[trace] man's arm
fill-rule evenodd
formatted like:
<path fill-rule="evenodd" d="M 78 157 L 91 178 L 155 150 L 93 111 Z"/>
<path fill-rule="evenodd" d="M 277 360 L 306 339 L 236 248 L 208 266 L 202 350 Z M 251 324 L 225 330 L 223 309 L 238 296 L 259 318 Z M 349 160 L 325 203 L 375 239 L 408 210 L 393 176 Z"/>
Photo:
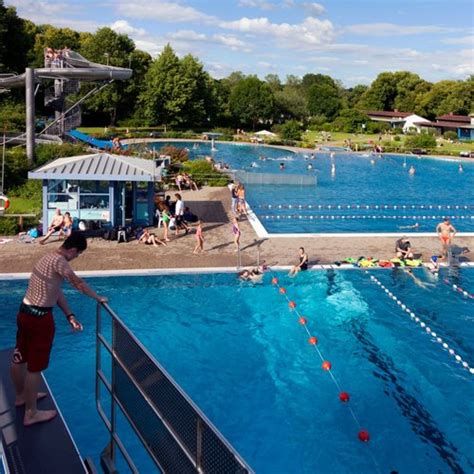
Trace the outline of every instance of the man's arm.
<path fill-rule="evenodd" d="M 83 327 L 81 323 L 77 320 L 74 314 L 71 310 L 62 290 L 61 289 L 58 298 L 57 303 L 65 315 L 68 322 L 71 326 L 74 331 L 82 331 Z"/>
<path fill-rule="evenodd" d="M 71 269 L 66 276 L 66 279 L 78 290 L 84 294 L 99 302 L 105 303 L 109 300 L 105 297 L 99 296 L 95 291 L 86 284 L 86 282 L 75 274 Z"/>

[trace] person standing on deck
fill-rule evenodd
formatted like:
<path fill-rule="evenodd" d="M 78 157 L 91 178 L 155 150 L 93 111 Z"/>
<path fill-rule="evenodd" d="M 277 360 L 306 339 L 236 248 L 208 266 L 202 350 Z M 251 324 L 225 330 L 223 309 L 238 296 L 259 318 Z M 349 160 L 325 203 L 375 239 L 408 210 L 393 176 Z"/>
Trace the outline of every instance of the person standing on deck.
<path fill-rule="evenodd" d="M 45 392 L 38 392 L 42 371 L 48 367 L 55 330 L 52 308 L 57 304 L 66 316 L 66 320 L 74 331 L 82 331 L 83 326 L 75 317 L 69 306 L 61 288 L 63 281 L 67 280 L 79 291 L 101 303 L 107 303 L 107 298 L 98 295 L 80 278 L 76 275 L 68 263 L 74 259 L 87 249 L 87 241 L 83 234 L 78 232 L 73 232 L 56 251 L 48 254 L 41 258 L 34 266 L 26 293 L 21 303 L 17 317 L 17 329 L 16 342 L 11 367 L 11 376 L 16 392 L 15 406 L 25 405 L 24 425 L 28 426 L 53 419 L 57 414 L 56 410 L 37 410 L 37 400 L 46 396 Z"/>
<path fill-rule="evenodd" d="M 449 248 L 450 248 L 453 239 L 457 231 L 454 227 L 450 222 L 450 220 L 447 216 L 443 221 L 436 226 L 436 231 L 441 242 L 442 248 L 441 252 L 443 257 L 447 257 Z"/>

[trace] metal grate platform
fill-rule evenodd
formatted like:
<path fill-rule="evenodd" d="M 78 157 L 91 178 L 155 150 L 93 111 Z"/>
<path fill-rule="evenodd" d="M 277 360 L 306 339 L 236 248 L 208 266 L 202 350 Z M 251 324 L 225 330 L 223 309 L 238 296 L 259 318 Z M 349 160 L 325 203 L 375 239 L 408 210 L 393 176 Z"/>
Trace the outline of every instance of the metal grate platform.
<path fill-rule="evenodd" d="M 0 350 L 0 434 L 1 440 L 0 455 L 3 447 L 4 460 L 10 473 L 15 474 L 76 474 L 88 472 L 73 441 L 61 414 L 49 422 L 27 427 L 23 426 L 24 407 L 16 408 L 14 404 L 14 391 L 9 374 L 12 349 Z M 59 410 L 44 379 L 39 390 L 48 392 L 48 397 L 38 402 L 39 409 L 54 409 Z"/>

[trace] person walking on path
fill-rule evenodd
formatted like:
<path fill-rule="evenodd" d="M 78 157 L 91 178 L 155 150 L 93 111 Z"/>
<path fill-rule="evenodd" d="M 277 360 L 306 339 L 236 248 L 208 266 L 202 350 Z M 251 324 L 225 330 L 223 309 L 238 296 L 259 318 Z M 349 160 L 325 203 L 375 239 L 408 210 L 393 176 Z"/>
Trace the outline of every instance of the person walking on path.
<path fill-rule="evenodd" d="M 180 194 L 176 193 L 175 195 L 176 199 L 175 216 L 176 220 L 175 231 L 175 235 L 178 235 L 178 230 L 182 228 L 186 229 L 185 230 L 185 234 L 187 234 L 189 230 L 189 229 L 185 222 L 183 217 L 184 211 L 184 202 Z"/>
<path fill-rule="evenodd" d="M 240 248 L 240 241 L 241 231 L 239 226 L 238 219 L 234 217 L 232 220 L 233 225 L 232 226 L 232 232 L 234 236 L 234 243 L 236 247 L 235 252 L 238 252 Z"/>
<path fill-rule="evenodd" d="M 73 331 L 82 331 L 83 327 L 71 310 L 61 288 L 62 282 L 66 280 L 81 292 L 101 303 L 107 303 L 107 298 L 96 294 L 82 279 L 77 276 L 68 263 L 77 257 L 87 249 L 87 241 L 83 234 L 78 232 L 73 232 L 64 242 L 59 249 L 42 257 L 33 268 L 26 293 L 21 303 L 17 317 L 17 329 L 16 344 L 11 365 L 11 376 L 16 392 L 15 406 L 25 405 L 25 411 L 23 423 L 27 426 L 51 420 L 57 415 L 56 410 L 37 410 L 37 400 L 45 397 L 46 393 L 38 391 L 41 378 L 41 372 L 48 367 L 55 330 L 52 308 L 57 304 L 64 314 Z"/>
<path fill-rule="evenodd" d="M 305 252 L 304 248 L 300 246 L 299 251 L 299 263 L 293 266 L 289 273 L 290 276 L 295 276 L 298 272 L 307 270 L 308 266 L 308 256 Z"/>
<path fill-rule="evenodd" d="M 197 223 L 195 238 L 196 238 L 196 245 L 193 251 L 194 254 L 201 253 L 205 252 L 204 251 L 203 247 L 204 241 L 202 225 L 202 221 L 200 219 Z"/>
<path fill-rule="evenodd" d="M 443 257 L 447 257 L 449 249 L 452 244 L 453 239 L 457 231 L 454 227 L 450 222 L 450 220 L 447 216 L 443 221 L 437 225 L 436 230 L 442 246 L 441 253 Z"/>

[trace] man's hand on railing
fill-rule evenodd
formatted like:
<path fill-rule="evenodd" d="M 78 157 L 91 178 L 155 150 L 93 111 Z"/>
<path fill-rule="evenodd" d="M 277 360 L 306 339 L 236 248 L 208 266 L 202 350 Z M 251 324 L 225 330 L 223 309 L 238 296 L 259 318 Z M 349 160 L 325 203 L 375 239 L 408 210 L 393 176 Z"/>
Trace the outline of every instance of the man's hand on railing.
<path fill-rule="evenodd" d="M 108 298 L 103 296 L 98 296 L 97 301 L 100 303 L 108 303 Z"/>

